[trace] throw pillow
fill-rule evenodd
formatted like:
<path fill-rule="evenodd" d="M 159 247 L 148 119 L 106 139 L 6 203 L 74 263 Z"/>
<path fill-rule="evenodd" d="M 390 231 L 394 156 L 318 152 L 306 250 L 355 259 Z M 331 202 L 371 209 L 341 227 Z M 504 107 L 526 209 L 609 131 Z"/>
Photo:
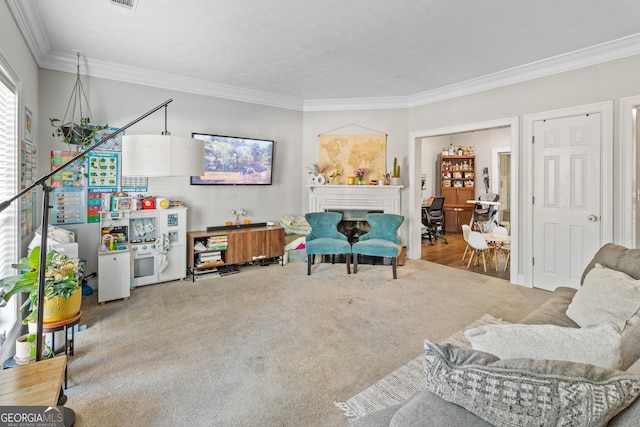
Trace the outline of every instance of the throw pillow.
<path fill-rule="evenodd" d="M 487 325 L 467 330 L 464 333 L 474 349 L 493 354 L 501 359 L 518 358 L 559 360 L 591 364 L 606 368 L 619 369 L 621 364 L 620 355 L 621 336 L 614 324 L 607 323 L 594 328 L 569 328 L 552 325 L 523 325 L 519 324 L 499 325 Z"/>
<path fill-rule="evenodd" d="M 597 263 L 594 268 L 586 275 L 583 285 L 576 293 L 571 303 L 566 311 L 566 315 L 580 326 L 585 327 L 596 326 L 606 322 L 614 322 L 620 331 L 624 330 L 627 322 L 640 310 L 640 280 L 636 280 L 622 272 L 607 268 Z"/>
<path fill-rule="evenodd" d="M 425 374 L 425 388 L 443 399 L 463 407 L 495 426 L 517 427 L 534 425 L 543 426 L 567 425 L 582 426 L 605 426 L 609 420 L 631 403 L 640 393 L 640 376 L 584 364 L 562 361 L 519 359 L 500 360 L 493 355 L 473 350 L 464 350 L 447 344 L 439 345 L 427 340 L 424 344 L 425 348 L 424 370 Z"/>

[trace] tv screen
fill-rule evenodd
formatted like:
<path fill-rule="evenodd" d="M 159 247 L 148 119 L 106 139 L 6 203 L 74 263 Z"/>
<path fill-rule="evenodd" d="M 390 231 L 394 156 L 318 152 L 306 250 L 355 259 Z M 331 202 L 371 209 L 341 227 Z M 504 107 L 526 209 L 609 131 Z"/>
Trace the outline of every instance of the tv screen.
<path fill-rule="evenodd" d="M 204 140 L 205 174 L 199 177 L 191 176 L 191 185 L 272 185 L 272 177 L 274 141 L 268 140 L 236 137 L 197 133 L 192 133 L 192 138 Z"/>

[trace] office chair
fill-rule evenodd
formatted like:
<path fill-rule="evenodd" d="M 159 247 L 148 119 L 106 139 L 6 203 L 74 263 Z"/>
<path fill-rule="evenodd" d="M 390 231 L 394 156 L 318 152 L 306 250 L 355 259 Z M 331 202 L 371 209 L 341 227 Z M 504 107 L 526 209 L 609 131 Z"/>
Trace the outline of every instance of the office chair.
<path fill-rule="evenodd" d="M 483 201 L 492 202 L 498 202 L 500 198 L 499 194 L 491 193 L 486 193 L 478 197 L 478 201 L 475 205 L 473 216 L 473 223 L 475 231 L 483 233 L 490 233 L 496 223 L 497 225 L 496 217 L 499 209 L 499 205 L 490 204 L 482 204 Z"/>
<path fill-rule="evenodd" d="M 434 240 L 441 239 L 448 245 L 448 240 L 443 236 L 444 230 L 444 213 L 443 209 L 445 198 L 446 197 L 440 196 L 434 198 L 431 204 L 431 206 L 423 208 L 423 225 L 427 228 L 426 236 L 432 245 L 434 244 Z"/>

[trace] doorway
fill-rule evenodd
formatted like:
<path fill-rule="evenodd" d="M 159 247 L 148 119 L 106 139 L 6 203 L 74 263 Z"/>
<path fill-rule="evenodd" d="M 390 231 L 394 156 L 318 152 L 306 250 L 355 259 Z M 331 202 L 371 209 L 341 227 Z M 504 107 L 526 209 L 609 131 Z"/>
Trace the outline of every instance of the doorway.
<path fill-rule="evenodd" d="M 508 133 L 508 138 L 495 148 L 508 146 L 511 151 L 509 158 L 510 178 L 509 182 L 510 222 L 510 229 L 512 237 L 511 258 L 509 273 L 509 279 L 511 283 L 518 284 L 519 269 L 518 258 L 518 192 L 514 189 L 518 189 L 518 139 L 519 129 L 517 117 L 496 120 L 414 132 L 410 136 L 410 153 L 409 157 L 414 159 L 413 172 L 409 175 L 410 187 L 415 190 L 409 193 L 409 203 L 413 210 L 409 223 L 409 258 L 422 258 L 421 207 L 425 194 L 432 194 L 438 185 L 436 180 L 435 165 L 435 156 L 431 156 L 432 162 L 430 171 L 423 171 L 423 150 L 442 151 L 441 138 L 451 135 L 466 134 L 465 138 L 470 138 L 470 143 L 461 145 L 473 145 L 473 134 L 482 131 L 489 131 L 493 129 L 505 129 Z M 480 160 L 481 163 L 476 165 L 476 173 L 481 172 L 484 164 L 488 166 L 492 163 L 492 152 L 490 147 L 485 161 Z M 438 137 L 438 147 L 431 147 L 425 146 L 424 139 Z M 421 184 L 423 175 L 426 181 L 425 190 Z M 484 186 L 480 192 L 484 193 Z"/>

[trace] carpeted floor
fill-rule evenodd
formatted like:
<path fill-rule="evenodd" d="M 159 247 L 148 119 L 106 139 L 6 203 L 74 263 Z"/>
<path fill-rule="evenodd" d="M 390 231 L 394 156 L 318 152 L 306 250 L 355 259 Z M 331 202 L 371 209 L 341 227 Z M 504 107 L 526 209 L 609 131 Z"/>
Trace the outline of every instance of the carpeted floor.
<path fill-rule="evenodd" d="M 88 328 L 76 334 L 75 355 L 69 362 L 68 406 L 77 412 L 76 426 L 346 426 L 349 421 L 333 403 L 344 401 L 421 354 L 424 338 L 440 341 L 487 313 L 513 323 L 545 301 L 552 294 L 541 290 L 522 288 L 501 280 L 419 260 L 408 260 L 398 271 L 398 280 L 392 280 L 390 266 L 361 265 L 357 275 L 347 275 L 343 264 L 315 264 L 310 277 L 306 275 L 306 263 L 297 262 L 281 265 L 242 267 L 239 274 L 205 280 L 163 283 L 134 289 L 129 300 L 98 305 L 96 294 L 83 298 L 83 322 Z"/>
<path fill-rule="evenodd" d="M 336 406 L 343 410 L 346 416 L 352 419 L 357 419 L 375 411 L 387 408 L 404 402 L 418 392 L 425 388 L 423 366 L 424 356 L 420 355 L 405 365 L 387 375 L 369 387 L 344 402 L 336 402 Z M 486 314 L 463 329 L 458 331 L 448 338 L 442 341 L 461 348 L 470 349 L 472 345 L 464 335 L 464 330 L 490 324 L 510 324 L 487 314 Z"/>

